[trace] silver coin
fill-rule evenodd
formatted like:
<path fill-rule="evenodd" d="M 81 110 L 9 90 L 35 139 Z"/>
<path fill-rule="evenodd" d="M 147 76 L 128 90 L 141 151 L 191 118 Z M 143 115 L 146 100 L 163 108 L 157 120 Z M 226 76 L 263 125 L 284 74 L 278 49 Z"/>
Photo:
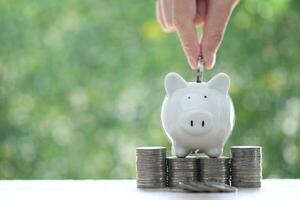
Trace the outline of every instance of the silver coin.
<path fill-rule="evenodd" d="M 189 182 L 179 182 L 178 187 L 183 189 L 188 190 L 195 192 L 235 192 L 237 189 L 226 184 L 213 182 L 203 182 L 191 181 Z"/>
<path fill-rule="evenodd" d="M 200 189 L 190 184 L 190 182 L 180 182 L 182 181 L 178 182 L 178 188 L 194 192 L 204 192 L 204 190 L 200 190 Z"/>
<path fill-rule="evenodd" d="M 167 188 L 163 191 L 172 192 L 186 193 L 190 193 L 194 191 L 190 191 L 185 189 L 178 188 L 174 187 L 176 188 L 170 187 Z"/>
<path fill-rule="evenodd" d="M 232 183 L 235 187 L 246 188 L 257 188 L 261 187 L 261 183 L 260 181 L 254 182 L 236 182 L 232 181 Z"/>
<path fill-rule="evenodd" d="M 232 157 L 231 162 L 231 175 L 232 173 L 231 181 L 232 185 L 238 187 L 260 187 L 261 185 L 262 173 L 262 148 L 259 146 L 234 146 L 232 147 L 231 148 L 231 153 Z"/>
<path fill-rule="evenodd" d="M 222 156 L 218 158 L 200 157 L 199 160 L 199 180 L 202 181 L 209 181 L 223 183 L 229 183 L 230 175 L 230 158 L 223 156 Z"/>
<path fill-rule="evenodd" d="M 167 184 L 166 177 L 166 148 L 164 147 L 159 147 L 155 146 L 153 147 L 137 147 L 136 150 L 136 183 L 138 188 L 161 188 L 166 187 L 166 182 Z"/>
<path fill-rule="evenodd" d="M 150 151 L 148 150 L 152 151 L 151 150 L 157 151 L 155 150 L 166 150 L 166 147 L 158 146 L 145 146 L 143 147 L 137 147 L 136 150 L 139 151 Z"/>
<path fill-rule="evenodd" d="M 198 160 L 196 157 L 192 156 L 188 156 L 185 158 L 180 158 L 173 156 L 169 156 L 171 157 L 167 157 L 167 169 L 168 177 L 167 175 L 168 186 L 170 187 L 174 187 L 178 186 L 178 183 L 181 182 L 192 181 L 196 181 L 198 178 L 198 167 L 197 162 L 198 164 Z"/>
<path fill-rule="evenodd" d="M 220 192 L 236 192 L 237 190 L 238 189 L 234 187 L 227 184 L 215 182 L 205 182 L 205 184 L 212 186 L 210 187 L 214 187 L 220 190 L 218 191 Z"/>

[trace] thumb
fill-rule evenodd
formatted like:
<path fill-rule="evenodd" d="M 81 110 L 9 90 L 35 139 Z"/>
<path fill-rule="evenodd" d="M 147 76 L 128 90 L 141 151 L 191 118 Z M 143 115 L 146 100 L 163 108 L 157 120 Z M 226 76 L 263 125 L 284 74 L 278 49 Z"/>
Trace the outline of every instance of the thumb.
<path fill-rule="evenodd" d="M 206 20 L 204 26 L 203 34 L 201 42 L 202 51 L 202 55 L 204 59 L 205 63 L 206 68 L 211 68 L 214 66 L 216 57 L 216 53 L 220 45 L 223 38 L 226 27 L 233 8 L 234 4 L 229 1 L 210 0 L 208 3 L 207 13 Z"/>

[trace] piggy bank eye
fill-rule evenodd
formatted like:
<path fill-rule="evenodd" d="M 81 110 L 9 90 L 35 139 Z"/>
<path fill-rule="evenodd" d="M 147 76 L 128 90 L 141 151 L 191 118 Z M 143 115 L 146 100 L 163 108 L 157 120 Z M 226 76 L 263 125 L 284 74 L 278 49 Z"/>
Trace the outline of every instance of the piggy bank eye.
<path fill-rule="evenodd" d="M 204 97 L 205 98 L 207 98 L 206 94 Z"/>
<path fill-rule="evenodd" d="M 197 95 L 193 94 L 189 94 L 185 95 L 182 99 L 183 101 L 191 103 L 196 100 L 197 100 Z"/>

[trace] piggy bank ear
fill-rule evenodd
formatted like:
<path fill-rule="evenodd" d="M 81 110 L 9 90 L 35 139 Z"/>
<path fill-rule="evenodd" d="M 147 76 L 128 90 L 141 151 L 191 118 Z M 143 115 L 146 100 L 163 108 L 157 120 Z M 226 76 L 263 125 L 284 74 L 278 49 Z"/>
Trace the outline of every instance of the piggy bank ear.
<path fill-rule="evenodd" d="M 173 73 L 168 73 L 165 78 L 165 88 L 167 95 L 168 96 L 172 95 L 173 92 L 179 89 L 187 87 L 187 83 L 186 82 L 179 74 L 175 73 L 171 72 Z"/>
<path fill-rule="evenodd" d="M 230 86 L 230 79 L 228 75 L 224 73 L 220 73 L 216 75 L 208 82 L 208 83 L 209 88 L 215 89 L 219 91 L 224 94 L 227 94 Z"/>

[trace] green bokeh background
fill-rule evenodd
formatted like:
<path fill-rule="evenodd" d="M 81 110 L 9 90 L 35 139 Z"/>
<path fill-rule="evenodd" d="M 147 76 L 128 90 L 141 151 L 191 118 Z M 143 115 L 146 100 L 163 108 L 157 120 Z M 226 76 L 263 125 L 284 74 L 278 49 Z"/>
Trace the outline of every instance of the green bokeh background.
<path fill-rule="evenodd" d="M 175 33 L 163 33 L 155 20 L 154 11 L 155 1 L 128 0 L 120 1 L 86 0 L 0 0 L 0 179 L 49 179 L 78 178 L 135 178 L 135 147 L 142 145 L 162 145 L 170 148 L 170 144 L 162 129 L 160 119 L 160 108 L 164 96 L 163 79 L 166 73 L 174 71 L 179 73 L 188 80 L 194 80 L 195 74 L 188 66 Z M 227 156 L 231 145 L 263 145 L 263 174 L 265 178 L 300 178 L 300 138 L 299 134 L 300 110 L 300 79 L 299 75 L 300 51 L 300 2 L 296 0 L 249 0 L 240 2 L 231 19 L 222 45 L 219 51 L 215 68 L 205 74 L 206 80 L 221 71 L 229 74 L 232 79 L 230 92 L 236 108 L 236 124 L 232 136 L 224 149 Z"/>

